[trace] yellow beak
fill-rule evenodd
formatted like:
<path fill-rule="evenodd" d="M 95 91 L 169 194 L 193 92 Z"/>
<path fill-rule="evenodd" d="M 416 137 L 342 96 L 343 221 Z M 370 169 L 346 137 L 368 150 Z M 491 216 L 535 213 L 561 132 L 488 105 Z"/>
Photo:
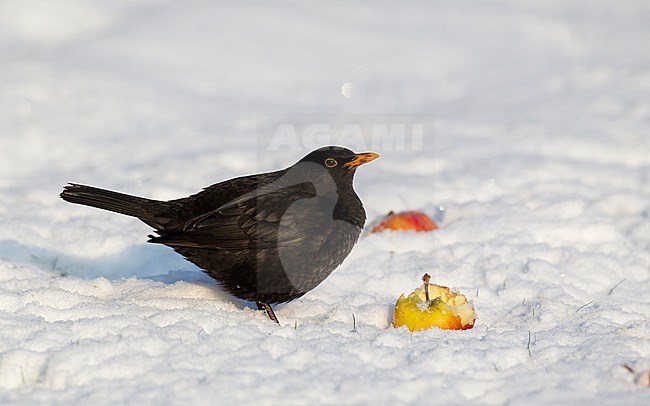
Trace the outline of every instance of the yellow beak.
<path fill-rule="evenodd" d="M 369 162 L 379 157 L 378 153 L 370 152 L 356 154 L 354 159 L 344 164 L 343 167 L 348 168 L 353 168 Z"/>

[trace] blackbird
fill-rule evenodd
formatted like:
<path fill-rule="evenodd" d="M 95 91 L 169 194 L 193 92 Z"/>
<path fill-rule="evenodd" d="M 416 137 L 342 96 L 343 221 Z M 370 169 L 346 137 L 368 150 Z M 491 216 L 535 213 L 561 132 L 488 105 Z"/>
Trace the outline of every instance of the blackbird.
<path fill-rule="evenodd" d="M 292 300 L 315 288 L 348 256 L 358 239 L 366 220 L 365 210 L 353 187 L 353 177 L 358 166 L 376 159 L 378 154 L 371 152 L 357 154 L 343 147 L 327 146 L 313 151 L 289 168 L 271 172 L 235 178 L 212 185 L 188 197 L 167 201 L 154 200 L 78 184 L 68 184 L 59 197 L 69 202 L 103 209 L 138 218 L 155 230 L 156 235 L 149 235 L 149 242 L 167 245 L 215 279 L 232 295 L 248 301 L 255 301 L 259 310 L 265 310 L 271 320 L 278 322 L 271 305 Z"/>

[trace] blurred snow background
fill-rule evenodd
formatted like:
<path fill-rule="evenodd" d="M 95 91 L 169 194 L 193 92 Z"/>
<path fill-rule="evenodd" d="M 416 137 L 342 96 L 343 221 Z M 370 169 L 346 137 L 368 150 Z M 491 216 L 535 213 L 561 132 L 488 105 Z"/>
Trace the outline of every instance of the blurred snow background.
<path fill-rule="evenodd" d="M 646 1 L 490 2 L 278 2 L 3 0 L 0 11 L 0 404 L 87 403 L 213 404 L 243 402 L 304 404 L 427 403 L 643 404 L 650 395 L 622 365 L 628 364 L 640 372 L 650 368 L 650 37 L 650 6 Z M 401 150 L 380 144 L 381 159 L 357 171 L 356 188 L 372 221 L 389 210 L 418 209 L 434 214 L 441 205 L 446 208 L 441 230 L 426 235 L 386 233 L 364 237 L 344 264 L 316 290 L 276 310 L 283 326 L 272 325 L 264 314 L 220 292 L 216 284 L 169 249 L 145 244 L 148 227 L 133 219 L 64 203 L 57 195 L 70 180 L 161 199 L 180 197 L 230 177 L 289 166 L 305 154 L 307 145 L 275 151 L 264 149 L 280 124 L 360 119 L 376 123 L 398 117 L 426 125 L 422 147 Z M 416 287 L 423 272 L 473 298 L 479 319 L 474 330 L 410 332 L 388 328 L 395 298 Z"/>

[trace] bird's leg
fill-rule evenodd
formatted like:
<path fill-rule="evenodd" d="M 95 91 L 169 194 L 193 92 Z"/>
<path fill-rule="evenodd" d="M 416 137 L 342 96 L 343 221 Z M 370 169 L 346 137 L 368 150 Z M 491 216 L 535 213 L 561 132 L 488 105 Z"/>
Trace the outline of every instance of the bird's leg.
<path fill-rule="evenodd" d="M 268 302 L 264 302 L 256 301 L 257 306 L 259 311 L 260 310 L 265 310 L 268 316 L 271 320 L 277 322 L 275 323 L 279 324 L 279 322 L 271 306 Z"/>

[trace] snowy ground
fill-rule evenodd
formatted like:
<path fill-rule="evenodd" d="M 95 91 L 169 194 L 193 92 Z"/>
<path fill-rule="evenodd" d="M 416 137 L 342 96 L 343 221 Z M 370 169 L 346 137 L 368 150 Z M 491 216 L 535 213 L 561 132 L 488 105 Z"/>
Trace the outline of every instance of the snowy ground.
<path fill-rule="evenodd" d="M 650 32 L 648 1 L 539 1 L 375 3 L 288 2 L 251 4 L 196 1 L 4 0 L 0 5 L 0 404 L 141 404 L 201 404 L 253 402 L 263 404 L 468 404 L 648 404 L 650 390 L 635 383 L 623 363 L 641 372 L 650 368 Z M 184 196 L 214 182 L 243 174 L 289 166 L 312 146 L 307 138 L 277 151 L 270 147 L 282 124 L 291 124 L 301 136 L 305 125 L 339 123 L 346 120 L 367 125 L 400 122 L 425 128 L 422 146 L 409 142 L 403 150 L 354 138 L 342 142 L 355 149 L 375 149 L 383 157 L 357 171 L 356 187 L 372 220 L 390 210 L 421 209 L 442 219 L 441 229 L 429 234 L 392 233 L 364 236 L 344 264 L 313 292 L 276 310 L 283 326 L 276 326 L 249 305 L 220 292 L 216 284 L 168 248 L 145 244 L 148 228 L 134 219 L 62 202 L 57 196 L 65 182 L 74 181 L 162 199 Z M 478 316 L 474 330 L 416 332 L 390 328 L 390 312 L 398 295 L 415 289 L 423 272 L 473 298 Z"/>

